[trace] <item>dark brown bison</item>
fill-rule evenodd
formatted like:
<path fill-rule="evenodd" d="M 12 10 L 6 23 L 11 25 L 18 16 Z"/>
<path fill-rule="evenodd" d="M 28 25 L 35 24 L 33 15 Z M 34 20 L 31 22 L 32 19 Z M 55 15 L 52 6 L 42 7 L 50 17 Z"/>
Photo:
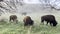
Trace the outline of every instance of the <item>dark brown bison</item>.
<path fill-rule="evenodd" d="M 16 15 L 12 15 L 11 14 L 9 22 L 10 21 L 14 21 L 12 22 L 16 21 L 17 23 L 17 16 Z"/>
<path fill-rule="evenodd" d="M 33 25 L 33 21 L 29 16 L 25 16 L 27 17 L 24 17 L 23 22 L 24 22 L 24 26 L 29 26 Z"/>
<path fill-rule="evenodd" d="M 46 15 L 41 17 L 41 22 L 42 22 L 46 21 L 48 25 L 49 22 L 50 24 L 51 25 L 56 26 L 57 24 L 57 20 L 56 22 L 55 16 L 51 15 Z"/>

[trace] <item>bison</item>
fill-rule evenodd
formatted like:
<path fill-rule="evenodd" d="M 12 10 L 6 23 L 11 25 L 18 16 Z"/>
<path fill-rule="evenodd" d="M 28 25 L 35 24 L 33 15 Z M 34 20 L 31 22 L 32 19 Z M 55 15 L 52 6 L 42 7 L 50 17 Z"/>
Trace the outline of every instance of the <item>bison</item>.
<path fill-rule="evenodd" d="M 33 25 L 33 21 L 30 16 L 26 16 L 25 18 L 24 16 L 23 23 L 24 21 L 24 26 L 29 26 Z"/>
<path fill-rule="evenodd" d="M 15 15 L 11 15 L 9 21 L 12 21 L 15 22 L 13 21 L 17 22 L 17 16 Z"/>
<path fill-rule="evenodd" d="M 56 26 L 57 24 L 57 22 L 54 15 L 45 15 L 41 17 L 41 22 L 42 22 L 46 21 L 48 25 L 49 22 L 50 24 L 51 25 Z"/>

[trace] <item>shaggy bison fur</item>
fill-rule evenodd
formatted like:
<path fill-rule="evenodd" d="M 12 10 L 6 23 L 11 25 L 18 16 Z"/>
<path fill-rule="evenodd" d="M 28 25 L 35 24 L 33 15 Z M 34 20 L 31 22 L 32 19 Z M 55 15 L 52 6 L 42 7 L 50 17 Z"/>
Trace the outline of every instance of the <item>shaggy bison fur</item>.
<path fill-rule="evenodd" d="M 33 25 L 33 20 L 29 17 L 31 16 L 26 16 L 25 18 L 24 16 L 23 23 L 24 21 L 24 26 L 28 26 L 29 24 L 29 26 Z"/>
<path fill-rule="evenodd" d="M 57 21 L 55 20 L 55 16 L 51 15 L 45 15 L 41 17 L 41 22 L 42 22 L 46 21 L 48 25 L 49 22 L 50 24 L 51 25 L 56 26 L 57 25 Z"/>
<path fill-rule="evenodd" d="M 16 21 L 17 23 L 17 16 L 16 15 L 12 15 L 11 14 L 9 22 L 10 21 L 14 21 L 12 22 Z"/>

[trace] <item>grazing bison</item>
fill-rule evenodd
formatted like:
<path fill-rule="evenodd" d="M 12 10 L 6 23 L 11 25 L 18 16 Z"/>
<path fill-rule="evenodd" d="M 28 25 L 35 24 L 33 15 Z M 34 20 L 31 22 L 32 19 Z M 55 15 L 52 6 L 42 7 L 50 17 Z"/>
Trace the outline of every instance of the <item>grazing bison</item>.
<path fill-rule="evenodd" d="M 16 21 L 17 23 L 17 16 L 16 15 L 12 15 L 11 14 L 9 22 L 10 21 L 14 21 L 12 22 Z"/>
<path fill-rule="evenodd" d="M 42 22 L 46 21 L 48 25 L 49 22 L 50 24 L 51 25 L 56 26 L 57 24 L 56 19 L 55 21 L 55 16 L 51 15 L 46 15 L 41 17 L 41 22 Z"/>
<path fill-rule="evenodd" d="M 29 26 L 33 25 L 33 21 L 29 16 L 25 16 L 27 17 L 24 17 L 23 22 L 24 22 L 24 26 L 28 26 L 29 24 Z"/>

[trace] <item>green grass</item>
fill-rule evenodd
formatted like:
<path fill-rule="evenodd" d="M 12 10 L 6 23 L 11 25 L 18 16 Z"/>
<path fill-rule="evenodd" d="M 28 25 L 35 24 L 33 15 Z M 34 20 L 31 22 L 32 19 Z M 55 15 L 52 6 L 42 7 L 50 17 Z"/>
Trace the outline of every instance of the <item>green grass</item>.
<path fill-rule="evenodd" d="M 29 28 L 24 29 L 24 25 L 22 21 L 23 20 L 19 21 L 16 25 L 16 23 L 13 23 L 9 22 L 11 23 L 4 22 L 0 22 L 0 34 L 60 34 L 60 22 L 59 24 L 60 20 L 60 17 L 56 17 L 58 22 L 58 25 L 55 27 L 48 25 L 50 24 L 46 25 L 47 24 L 42 25 L 40 19 L 39 18 L 41 17 L 35 18 L 37 17 L 36 15 L 34 19 L 34 17 L 32 17 L 34 21 L 34 25 L 32 27 L 30 31 Z M 22 18 L 21 17 L 21 19 L 22 19 Z"/>
<path fill-rule="evenodd" d="M 16 24 L 17 23 L 12 23 L 0 22 L 0 34 L 28 34 L 28 29 L 27 27 L 25 30 L 23 24 L 20 20 L 20 22 Z M 33 25 L 30 31 L 29 30 L 30 33 L 29 34 L 59 34 L 60 32 L 60 25 L 58 25 L 55 27 L 49 25 L 47 26 L 48 25 L 36 24 L 38 25 Z"/>

